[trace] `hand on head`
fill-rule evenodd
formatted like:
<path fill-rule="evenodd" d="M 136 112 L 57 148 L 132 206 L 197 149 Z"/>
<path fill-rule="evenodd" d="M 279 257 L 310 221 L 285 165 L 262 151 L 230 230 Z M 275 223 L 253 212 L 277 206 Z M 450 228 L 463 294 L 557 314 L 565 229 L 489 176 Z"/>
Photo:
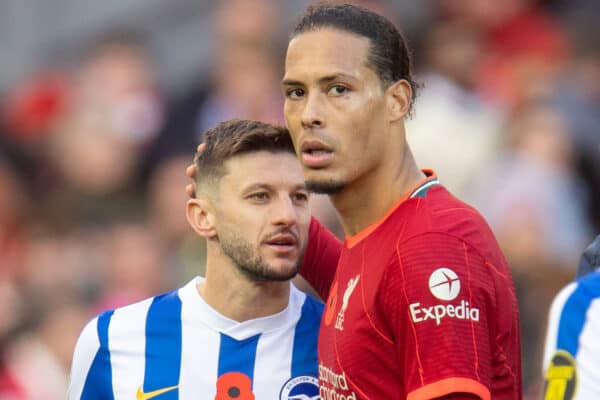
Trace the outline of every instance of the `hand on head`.
<path fill-rule="evenodd" d="M 187 195 L 191 198 L 195 198 L 196 185 L 195 180 L 197 170 L 196 165 L 193 163 L 186 168 L 186 175 L 190 178 L 192 179 L 192 183 L 186 185 L 186 191 Z M 197 146 L 197 152 L 202 152 L 206 146 L 205 143 L 202 143 Z"/>

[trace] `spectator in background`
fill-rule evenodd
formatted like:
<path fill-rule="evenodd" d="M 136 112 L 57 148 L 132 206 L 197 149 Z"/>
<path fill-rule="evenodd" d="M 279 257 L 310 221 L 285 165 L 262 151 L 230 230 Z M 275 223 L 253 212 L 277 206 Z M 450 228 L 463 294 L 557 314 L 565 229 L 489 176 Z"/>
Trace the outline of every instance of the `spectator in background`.
<path fill-rule="evenodd" d="M 583 188 L 573 169 L 573 149 L 563 115 L 549 103 L 539 102 L 528 105 L 515 114 L 507 131 L 505 152 L 497 165 L 488 167 L 485 180 L 476 191 L 477 204 L 489 221 L 509 261 L 514 277 L 522 320 L 522 341 L 524 372 L 524 390 L 534 397 L 540 383 L 535 367 L 541 360 L 544 320 L 539 310 L 548 308 L 554 294 L 572 275 L 574 262 L 589 238 L 590 228 L 585 212 Z"/>
<path fill-rule="evenodd" d="M 568 38 L 557 20 L 535 1 L 527 0 L 511 0 L 499 2 L 494 0 L 439 0 L 437 11 L 448 18 L 465 22 L 477 28 L 483 34 L 482 61 L 477 70 L 478 88 L 484 98 L 496 106 L 509 110 L 530 99 L 549 94 L 553 82 L 563 71 L 570 52 Z"/>
<path fill-rule="evenodd" d="M 26 256 L 28 237 L 27 226 L 30 217 L 29 213 L 29 197 L 28 199 L 25 185 L 17 171 L 7 158 L 4 158 L 0 148 L 0 279 L 14 279 L 19 274 L 19 270 L 23 267 L 23 262 Z"/>
<path fill-rule="evenodd" d="M 479 190 L 477 203 L 498 235 L 508 257 L 516 263 L 533 259 L 543 261 L 569 271 L 589 238 L 591 230 L 585 211 L 583 187 L 574 172 L 572 142 L 563 114 L 548 102 L 536 102 L 523 107 L 514 115 L 506 135 L 507 146 L 504 158 L 489 174 Z"/>
<path fill-rule="evenodd" d="M 29 293 L 28 307 L 23 310 L 26 314 L 25 321 L 26 325 L 19 336 L 12 344 L 6 355 L 8 367 L 15 380 L 23 390 L 25 400 L 44 400 L 64 398 L 68 385 L 68 376 L 71 359 L 72 350 L 75 345 L 80 328 L 89 318 L 88 310 L 68 290 L 60 293 L 49 293 L 45 292 Z"/>
<path fill-rule="evenodd" d="M 502 118 L 499 112 L 485 103 L 477 91 L 477 70 L 481 62 L 483 42 L 482 33 L 473 26 L 459 21 L 441 21 L 428 30 L 423 49 L 425 70 L 421 71 L 419 78 L 423 85 L 423 89 L 416 100 L 416 112 L 412 120 L 408 121 L 408 140 L 416 156 L 422 165 L 427 165 L 436 170 L 446 187 L 461 198 L 468 199 L 472 196 L 472 189 L 476 182 L 484 178 L 482 172 L 495 163 L 499 151 Z"/>
<path fill-rule="evenodd" d="M 280 36 L 277 21 L 280 10 L 277 0 L 261 0 L 250 2 L 242 0 L 226 0 L 218 3 L 215 13 L 212 71 L 208 82 L 203 82 L 174 107 L 155 149 L 154 159 L 155 163 L 172 154 L 186 153 L 200 142 L 202 132 L 223 120 L 233 118 L 244 118 L 276 123 L 283 122 L 281 93 L 277 83 L 280 76 L 280 66 L 277 43 L 272 39 Z"/>
<path fill-rule="evenodd" d="M 600 44 L 598 40 L 600 36 L 600 30 L 597 19 L 598 12 L 582 16 L 574 21 L 571 30 L 575 42 L 574 51 L 574 58 L 562 78 L 556 84 L 552 100 L 565 117 L 574 146 L 577 172 L 586 183 L 589 195 L 588 203 L 590 219 L 594 225 L 596 230 L 600 230 Z M 600 11 L 600 6 L 596 6 L 596 11 Z"/>
<path fill-rule="evenodd" d="M 57 181 L 50 195 L 51 210 L 60 214 L 62 219 L 67 215 L 75 222 L 87 221 L 98 222 L 115 215 L 130 215 L 138 210 L 136 195 L 138 173 L 141 161 L 147 148 L 154 140 L 162 125 L 163 111 L 152 64 L 139 41 L 119 34 L 101 40 L 91 48 L 76 70 L 72 90 L 72 100 L 67 112 L 49 141 L 49 158 L 56 174 Z"/>
<path fill-rule="evenodd" d="M 171 281 L 184 282 L 199 274 L 205 276 L 206 243 L 204 239 L 194 234 L 187 221 L 181 205 L 187 201 L 187 195 L 180 189 L 189 183 L 186 176 L 180 172 L 189 164 L 189 156 L 177 155 L 165 159 L 155 168 L 149 180 L 147 198 L 149 203 L 148 212 L 149 229 L 157 235 L 162 244 L 164 252 L 162 261 L 169 266 Z"/>
<path fill-rule="evenodd" d="M 129 222 L 119 222 L 105 230 L 103 234 L 103 256 L 102 281 L 105 289 L 95 308 L 97 313 L 108 309 L 112 309 L 136 302 L 174 286 L 179 282 L 169 279 L 170 265 L 164 263 L 163 243 L 155 232 L 143 223 Z"/>
<path fill-rule="evenodd" d="M 11 361 L 8 354 L 13 343 L 20 333 L 20 329 L 24 318 L 24 300 L 18 290 L 12 282 L 4 278 L 0 280 L 0 398 L 12 400 L 27 400 L 28 398 L 24 387 L 19 381 L 11 367 Z"/>

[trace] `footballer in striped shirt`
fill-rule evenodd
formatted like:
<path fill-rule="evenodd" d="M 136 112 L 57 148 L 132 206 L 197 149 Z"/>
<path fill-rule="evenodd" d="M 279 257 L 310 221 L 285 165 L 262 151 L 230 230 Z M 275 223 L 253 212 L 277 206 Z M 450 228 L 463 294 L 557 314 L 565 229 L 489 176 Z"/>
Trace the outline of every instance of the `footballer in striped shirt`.
<path fill-rule="evenodd" d="M 296 158 L 290 137 L 285 129 L 253 121 L 230 120 L 204 133 L 206 148 L 196 155 L 196 196 L 187 203 L 187 217 L 193 229 L 207 241 L 206 277 L 197 277 L 181 288 L 128 306 L 104 312 L 89 322 L 82 332 L 75 349 L 68 398 L 85 400 L 132 399 L 142 400 L 209 399 L 221 400 L 280 399 L 311 400 L 319 398 L 317 361 L 317 336 L 323 305 L 295 288 L 290 281 L 297 273 L 307 239 L 310 217 L 307 194 L 301 168 Z"/>

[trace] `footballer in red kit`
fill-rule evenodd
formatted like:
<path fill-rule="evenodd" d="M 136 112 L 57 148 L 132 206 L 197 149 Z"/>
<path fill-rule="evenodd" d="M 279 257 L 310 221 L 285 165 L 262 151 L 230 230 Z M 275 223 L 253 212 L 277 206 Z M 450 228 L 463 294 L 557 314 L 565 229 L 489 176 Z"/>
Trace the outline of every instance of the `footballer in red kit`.
<path fill-rule="evenodd" d="M 477 211 L 450 195 L 440 184 L 432 171 L 420 170 L 407 141 L 405 121 L 409 117 L 418 87 L 412 76 L 410 50 L 398 29 L 386 17 L 350 4 L 323 4 L 309 7 L 293 31 L 287 49 L 282 89 L 285 95 L 284 114 L 303 172 L 308 190 L 328 195 L 339 216 L 346 239 L 338 262 L 311 262 L 311 257 L 328 258 L 323 253 L 333 248 L 324 238 L 312 239 L 324 232 L 314 221 L 301 274 L 326 300 L 318 344 L 320 395 L 322 400 L 368 399 L 374 400 L 477 399 L 521 399 L 520 329 L 516 296 L 509 268 L 490 229 Z M 326 244 L 322 249 L 310 247 Z"/>
<path fill-rule="evenodd" d="M 319 294 L 327 299 L 319 340 L 319 374 L 321 399 L 432 399 L 452 393 L 468 393 L 483 399 L 519 399 L 521 373 L 519 359 L 518 310 L 510 272 L 494 238 L 487 225 L 475 210 L 456 199 L 441 186 L 431 171 L 427 171 L 429 177 L 401 199 L 384 218 L 352 237 L 346 239 L 331 290 L 323 290 L 318 284 L 329 271 L 313 268 L 312 256 L 333 251 L 333 244 L 319 239 L 309 246 L 302 269 L 302 275 L 322 290 Z M 316 226 L 312 226 L 311 235 L 320 235 Z"/>

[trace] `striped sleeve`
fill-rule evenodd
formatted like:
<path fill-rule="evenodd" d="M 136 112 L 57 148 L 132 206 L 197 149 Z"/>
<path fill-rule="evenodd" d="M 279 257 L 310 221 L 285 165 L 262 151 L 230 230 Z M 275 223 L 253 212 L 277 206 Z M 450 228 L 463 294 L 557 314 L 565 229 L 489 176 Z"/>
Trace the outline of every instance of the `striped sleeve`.
<path fill-rule="evenodd" d="M 565 304 L 577 287 L 577 282 L 572 282 L 561 290 L 554 300 L 550 308 L 545 346 L 543 361 L 543 369 L 546 371 L 550 363 L 552 357 L 557 349 L 558 333 L 562 311 L 565 305 Z"/>
<path fill-rule="evenodd" d="M 564 287 L 555 298 L 550 310 L 543 364 L 545 384 L 544 391 L 547 398 L 558 395 L 562 398 L 585 399 L 595 399 L 600 398 L 600 375 L 597 365 L 600 358 L 600 347 L 598 340 L 600 330 L 598 323 L 600 315 L 600 273 L 591 273 Z"/>
<path fill-rule="evenodd" d="M 83 329 L 75 348 L 73 357 L 70 382 L 68 390 L 68 400 L 112 400 L 113 398 L 111 365 L 110 360 L 110 353 L 108 349 L 108 328 L 113 311 L 108 311 L 91 320 Z"/>

